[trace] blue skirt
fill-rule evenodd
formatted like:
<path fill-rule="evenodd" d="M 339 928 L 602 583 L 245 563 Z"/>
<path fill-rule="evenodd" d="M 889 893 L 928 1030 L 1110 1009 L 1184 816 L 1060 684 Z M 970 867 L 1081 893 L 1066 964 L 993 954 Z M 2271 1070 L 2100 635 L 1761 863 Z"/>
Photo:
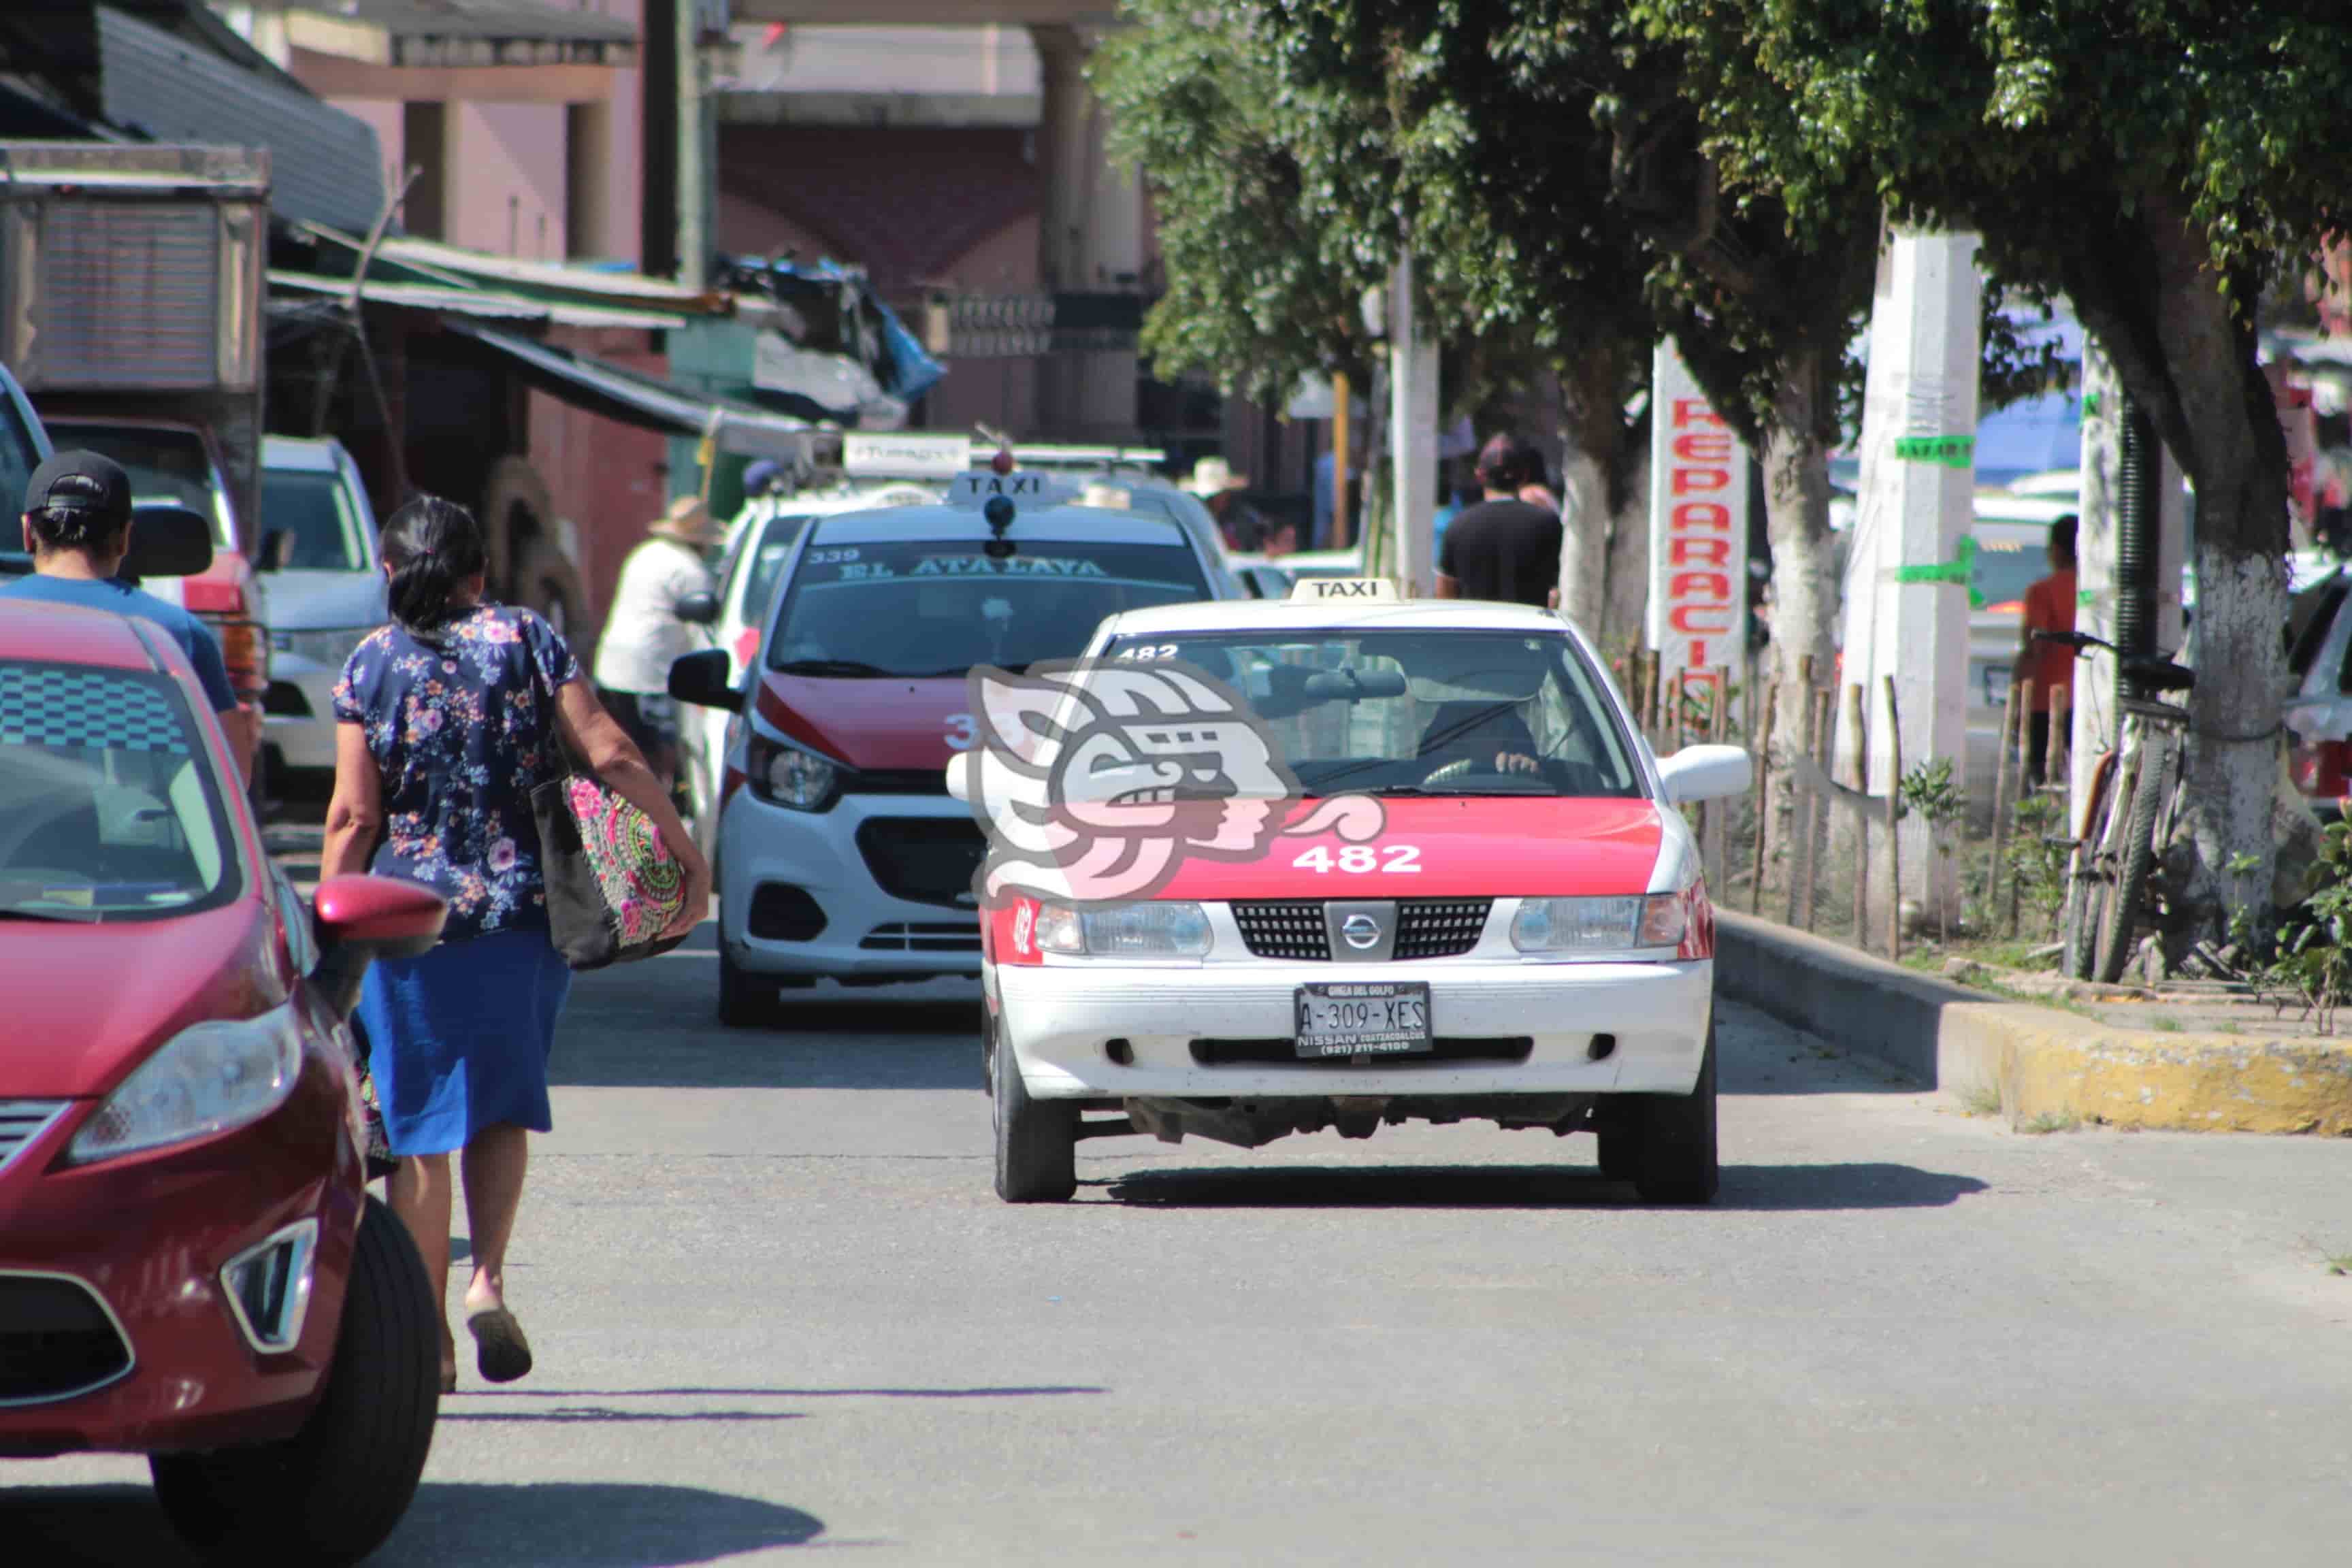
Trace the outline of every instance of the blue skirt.
<path fill-rule="evenodd" d="M 572 978 L 544 930 L 505 931 L 438 946 L 417 957 L 376 962 L 367 974 L 358 1016 L 368 1038 L 372 1070 L 391 1149 L 398 1156 L 445 1153 L 460 1150 L 479 1130 L 505 1123 L 544 1133 L 552 1128 L 546 1074 L 556 1025 Z"/>

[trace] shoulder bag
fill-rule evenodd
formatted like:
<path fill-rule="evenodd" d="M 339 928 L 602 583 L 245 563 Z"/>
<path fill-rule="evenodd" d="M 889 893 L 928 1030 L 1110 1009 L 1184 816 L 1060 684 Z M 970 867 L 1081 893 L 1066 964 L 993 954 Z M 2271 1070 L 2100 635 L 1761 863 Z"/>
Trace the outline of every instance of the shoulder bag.
<path fill-rule="evenodd" d="M 666 953 L 685 939 L 660 935 L 679 911 L 686 895 L 686 875 L 649 816 L 604 783 L 555 736 L 556 746 L 569 765 L 566 773 L 536 786 L 530 798 L 541 842 L 541 858 L 552 943 L 572 971 L 587 971 Z"/>

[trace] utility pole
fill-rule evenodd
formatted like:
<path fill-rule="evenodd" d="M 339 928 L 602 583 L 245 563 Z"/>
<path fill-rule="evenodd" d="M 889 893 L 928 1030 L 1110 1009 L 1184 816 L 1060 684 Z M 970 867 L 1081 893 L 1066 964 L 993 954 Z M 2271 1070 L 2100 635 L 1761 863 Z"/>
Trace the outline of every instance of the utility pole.
<path fill-rule="evenodd" d="M 698 290 L 707 288 L 712 253 L 711 217 L 715 134 L 710 90 L 711 72 L 702 37 L 702 0 L 673 0 L 677 77 L 677 108 L 676 130 L 677 279 L 682 287 Z"/>
<path fill-rule="evenodd" d="M 1390 328 L 1388 338 L 1391 407 L 1392 508 L 1396 552 L 1393 573 L 1406 596 L 1432 597 L 1435 571 L 1433 550 L 1434 490 L 1438 464 L 1439 346 L 1419 328 L 1414 293 L 1414 265 L 1408 252 L 1392 270 L 1389 287 Z"/>

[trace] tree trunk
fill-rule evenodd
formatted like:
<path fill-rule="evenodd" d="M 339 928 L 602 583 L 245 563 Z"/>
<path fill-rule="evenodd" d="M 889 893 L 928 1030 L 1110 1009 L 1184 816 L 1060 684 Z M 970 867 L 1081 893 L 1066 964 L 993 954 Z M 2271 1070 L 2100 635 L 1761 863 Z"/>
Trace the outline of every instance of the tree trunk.
<path fill-rule="evenodd" d="M 1617 649 L 1639 645 L 1644 636 L 1650 571 L 1649 467 L 1637 441 L 1628 441 L 1633 455 L 1628 479 L 1622 491 L 1622 500 L 1614 512 L 1607 554 L 1605 600 L 1598 638 L 1613 658 Z"/>
<path fill-rule="evenodd" d="M 1769 611 L 1771 671 L 1780 684 L 1773 726 L 1775 766 L 1783 770 L 1802 738 L 1812 697 L 1803 687 L 1801 669 L 1810 655 L 1816 688 L 1833 688 L 1837 680 L 1834 629 L 1841 599 L 1834 541 L 1829 523 L 1828 445 L 1822 425 L 1834 417 L 1834 389 L 1822 371 L 1821 352 L 1817 347 L 1792 356 L 1775 399 L 1771 418 L 1762 430 L 1762 463 L 1768 532 L 1773 556 Z M 1777 820 L 1785 821 L 1790 791 L 1784 774 L 1771 808 Z"/>
<path fill-rule="evenodd" d="M 1632 450 L 1622 414 L 1629 354 L 1624 345 L 1612 344 L 1577 355 L 1559 370 L 1563 470 L 1560 607 L 1569 619 L 1604 648 L 1622 629 L 1606 626 L 1612 562 L 1610 546 L 1614 513 L 1626 490 L 1629 467 L 1641 463 L 1645 455 Z"/>

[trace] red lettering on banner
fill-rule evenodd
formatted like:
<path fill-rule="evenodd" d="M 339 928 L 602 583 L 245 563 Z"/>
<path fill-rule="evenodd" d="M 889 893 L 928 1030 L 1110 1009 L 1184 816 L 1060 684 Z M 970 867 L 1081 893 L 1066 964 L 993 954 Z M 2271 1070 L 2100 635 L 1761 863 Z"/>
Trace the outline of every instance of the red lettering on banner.
<path fill-rule="evenodd" d="M 1727 574 L 1709 572 L 1686 572 L 1675 574 L 1669 586 L 1669 598 L 1679 599 L 1688 596 L 1700 597 L 1719 602 L 1727 602 L 1731 596 L 1730 578 Z"/>
<path fill-rule="evenodd" d="M 1696 492 L 1723 490 L 1729 487 L 1730 476 L 1727 470 L 1721 468 L 1678 468 L 1674 471 L 1672 489 L 1675 495 L 1681 496 Z"/>
<path fill-rule="evenodd" d="M 1707 642 L 1703 638 L 1695 638 L 1690 644 L 1689 662 L 1692 666 L 1703 667 L 1707 663 L 1706 655 Z"/>
<path fill-rule="evenodd" d="M 1729 620 L 1718 620 L 1709 624 L 1696 624 L 1692 617 L 1703 615 L 1713 616 L 1727 616 L 1729 612 L 1729 605 L 1721 604 L 1677 605 L 1669 613 L 1668 622 L 1673 630 L 1689 636 L 1727 635 L 1732 629 Z"/>
<path fill-rule="evenodd" d="M 1674 405 L 1673 423 L 1677 427 L 1695 426 L 1716 429 L 1728 429 L 1724 421 L 1701 399 L 1676 398 Z"/>
<path fill-rule="evenodd" d="M 1673 450 L 1676 458 L 1688 462 L 1710 464 L 1728 464 L 1732 456 L 1732 441 L 1727 432 L 1715 431 L 1680 436 L 1674 441 Z"/>
<path fill-rule="evenodd" d="M 1671 515 L 1670 526 L 1675 530 L 1706 528 L 1728 532 L 1731 525 L 1731 514 L 1728 507 L 1719 502 L 1685 502 L 1676 506 Z"/>
<path fill-rule="evenodd" d="M 1673 566 L 1708 565 L 1727 567 L 1730 564 L 1731 543 L 1728 539 L 1698 539 L 1688 537 L 1675 537 L 1669 541 L 1670 563 Z"/>

